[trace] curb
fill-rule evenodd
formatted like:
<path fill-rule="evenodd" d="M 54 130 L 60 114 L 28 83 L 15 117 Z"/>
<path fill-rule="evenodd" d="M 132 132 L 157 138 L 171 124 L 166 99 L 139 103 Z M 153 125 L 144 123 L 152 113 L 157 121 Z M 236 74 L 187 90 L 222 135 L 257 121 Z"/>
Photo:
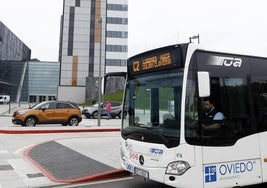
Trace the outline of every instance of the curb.
<path fill-rule="evenodd" d="M 118 128 L 105 128 L 103 129 L 69 129 L 63 130 L 65 129 L 49 130 L 16 130 L 6 130 L 0 129 L 0 133 L 5 134 L 34 134 L 51 133 L 69 133 L 86 132 L 118 132 L 122 129 Z"/>

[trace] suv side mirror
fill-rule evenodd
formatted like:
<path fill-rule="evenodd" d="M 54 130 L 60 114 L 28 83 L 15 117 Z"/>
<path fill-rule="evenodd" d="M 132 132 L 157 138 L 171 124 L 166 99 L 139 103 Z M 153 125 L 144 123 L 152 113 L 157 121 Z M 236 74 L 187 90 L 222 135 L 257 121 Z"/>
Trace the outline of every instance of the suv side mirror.
<path fill-rule="evenodd" d="M 198 86 L 198 93 L 199 97 L 206 97 L 210 96 L 210 81 L 209 72 L 202 71 L 198 71 L 200 72 L 197 72 Z"/>
<path fill-rule="evenodd" d="M 45 111 L 47 108 L 43 106 L 41 108 L 42 111 Z"/>

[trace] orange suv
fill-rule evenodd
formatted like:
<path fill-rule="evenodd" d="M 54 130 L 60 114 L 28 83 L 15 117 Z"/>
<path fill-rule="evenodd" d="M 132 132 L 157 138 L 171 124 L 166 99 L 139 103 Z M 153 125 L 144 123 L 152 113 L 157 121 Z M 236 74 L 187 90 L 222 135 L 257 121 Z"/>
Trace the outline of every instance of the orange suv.
<path fill-rule="evenodd" d="M 71 102 L 61 101 L 44 101 L 33 106 L 28 109 L 15 111 L 13 115 L 12 122 L 14 124 L 18 124 L 24 126 L 34 126 L 37 124 L 61 124 L 64 126 L 68 125 L 73 126 L 78 126 L 82 119 L 82 116 L 81 111 L 77 104 Z"/>

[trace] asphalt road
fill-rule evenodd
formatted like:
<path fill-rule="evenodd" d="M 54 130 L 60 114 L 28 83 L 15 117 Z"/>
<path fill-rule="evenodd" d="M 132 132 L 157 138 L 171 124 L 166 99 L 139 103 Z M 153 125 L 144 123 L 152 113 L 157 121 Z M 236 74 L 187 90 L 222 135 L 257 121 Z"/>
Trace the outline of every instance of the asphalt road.
<path fill-rule="evenodd" d="M 144 178 L 137 176 L 131 175 L 133 176 L 128 177 L 112 179 L 100 181 L 91 182 L 87 182 L 76 184 L 67 185 L 61 186 L 56 186 L 56 188 L 78 188 L 76 187 L 83 188 L 171 188 L 171 187 L 154 181 L 148 180 L 144 180 Z"/>
<path fill-rule="evenodd" d="M 173 188 L 171 187 L 154 181 L 148 180 L 146 180 L 142 177 L 131 175 L 133 176 L 127 177 L 114 179 L 99 181 L 91 182 L 87 182 L 76 184 L 67 185 L 61 186 L 56 186 L 55 188 L 80 188 Z M 245 188 L 261 188 L 266 187 L 267 184 L 259 184 L 261 185 L 257 185 L 242 187 Z"/>

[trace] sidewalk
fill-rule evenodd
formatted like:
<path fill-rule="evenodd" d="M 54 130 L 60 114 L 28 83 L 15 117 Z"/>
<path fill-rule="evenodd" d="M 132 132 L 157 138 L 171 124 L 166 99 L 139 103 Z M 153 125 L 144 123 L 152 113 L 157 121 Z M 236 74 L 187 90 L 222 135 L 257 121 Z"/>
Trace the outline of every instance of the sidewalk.
<path fill-rule="evenodd" d="M 98 120 L 96 119 L 90 119 L 83 117 L 83 119 L 77 127 L 67 126 L 53 126 L 55 127 L 44 125 L 36 125 L 36 127 L 25 127 L 18 125 L 14 125 L 11 123 L 11 118 L 14 111 L 21 109 L 26 109 L 28 108 L 30 104 L 28 103 L 12 103 L 10 104 L 0 105 L 0 115 L 1 119 L 0 126 L 0 133 L 9 134 L 26 134 L 47 133 L 53 133 L 74 132 L 92 132 L 113 131 L 120 131 L 121 120 L 119 119 L 113 119 L 109 120 L 102 118 L 100 121 L 100 126 L 98 126 Z M 10 125 L 11 124 L 13 126 L 6 126 L 6 124 Z"/>
<path fill-rule="evenodd" d="M 52 126 L 43 124 L 39 124 L 34 127 L 27 127 L 18 125 L 6 126 L 1 126 L 1 124 L 8 121 L 10 125 L 11 119 L 11 117 L 1 117 L 2 121 L 1 123 L 0 121 L 0 133 L 7 134 L 26 134 L 57 133 L 67 133 L 98 132 L 118 132 L 120 131 L 121 123 L 121 119 L 110 119 L 112 120 L 101 119 L 100 124 L 100 126 L 96 125 L 98 124 L 97 119 L 91 119 L 83 118 L 83 119 L 78 126 L 59 126 L 61 125 Z"/>
<path fill-rule="evenodd" d="M 24 109 L 29 108 L 29 105 L 31 104 L 27 103 L 12 103 L 8 104 L 4 104 L 0 105 L 0 116 L 12 116 L 13 112 L 20 109 Z"/>

